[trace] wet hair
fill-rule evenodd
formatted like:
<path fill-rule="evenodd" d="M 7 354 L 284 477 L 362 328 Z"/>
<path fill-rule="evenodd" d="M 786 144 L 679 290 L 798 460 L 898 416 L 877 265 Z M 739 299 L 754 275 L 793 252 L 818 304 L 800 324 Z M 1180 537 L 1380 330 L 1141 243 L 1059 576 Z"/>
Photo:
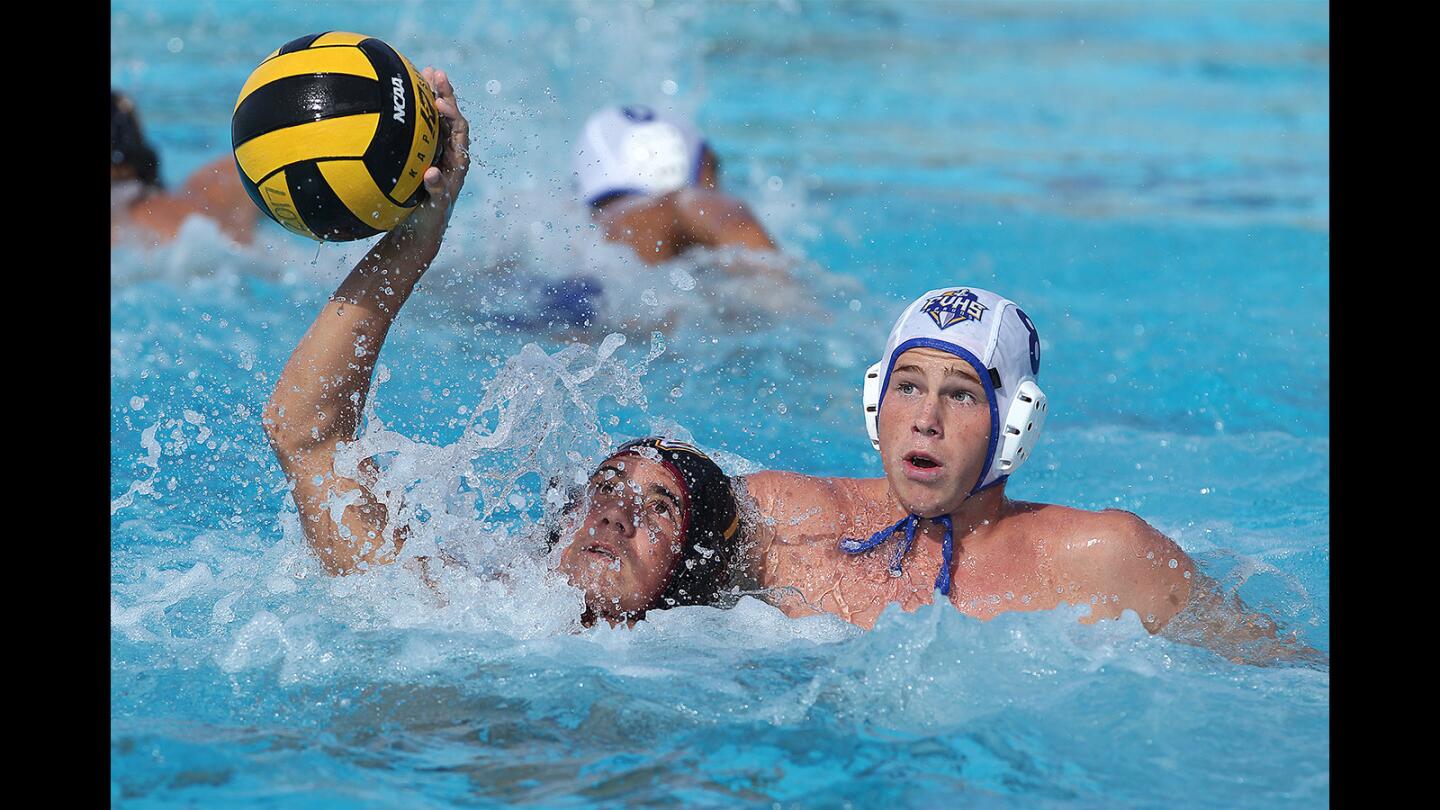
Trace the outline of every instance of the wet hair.
<path fill-rule="evenodd" d="M 702 169 L 707 160 L 711 163 L 715 180 L 718 184 L 721 174 L 721 160 L 719 156 L 710 146 L 708 142 L 703 144 L 699 161 Z"/>
<path fill-rule="evenodd" d="M 158 154 L 145 138 L 134 103 L 130 98 L 112 89 L 111 94 L 111 126 L 110 159 L 112 167 L 128 167 L 133 171 L 137 179 L 146 186 L 161 187 L 158 168 L 159 161 Z"/>
<path fill-rule="evenodd" d="M 624 443 L 606 461 L 625 455 L 633 455 L 659 462 L 679 480 L 685 491 L 686 512 L 683 517 L 680 555 L 664 589 L 647 610 L 694 605 L 724 605 L 729 601 L 724 597 L 739 559 L 740 515 L 731 480 L 713 460 L 692 445 L 660 437 L 647 437 Z M 549 531 L 547 549 L 554 547 L 561 539 L 559 526 Z M 567 510 L 579 504 L 578 492 L 572 490 Z"/>

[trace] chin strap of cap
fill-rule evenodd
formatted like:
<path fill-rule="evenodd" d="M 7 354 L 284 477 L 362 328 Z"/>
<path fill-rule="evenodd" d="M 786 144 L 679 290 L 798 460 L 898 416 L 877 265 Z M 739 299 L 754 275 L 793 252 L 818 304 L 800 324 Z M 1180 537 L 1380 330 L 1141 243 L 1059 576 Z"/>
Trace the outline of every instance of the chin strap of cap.
<path fill-rule="evenodd" d="M 904 528 L 904 536 L 891 558 L 888 568 L 890 575 L 897 577 L 903 574 L 902 561 L 912 546 L 920 518 L 911 514 L 892 525 L 878 531 L 865 540 L 841 539 L 839 549 L 848 554 L 856 554 L 871 550 L 882 543 L 899 530 Z M 950 515 L 943 515 L 932 519 L 945 527 L 942 549 L 942 565 L 935 582 L 935 587 L 943 595 L 948 596 L 951 588 L 951 567 L 953 556 L 953 527 Z"/>

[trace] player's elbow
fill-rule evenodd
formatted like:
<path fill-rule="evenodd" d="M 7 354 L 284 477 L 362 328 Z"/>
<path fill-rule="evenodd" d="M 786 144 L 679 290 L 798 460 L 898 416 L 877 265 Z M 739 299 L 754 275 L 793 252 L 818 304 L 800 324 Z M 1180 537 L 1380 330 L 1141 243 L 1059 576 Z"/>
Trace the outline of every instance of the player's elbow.
<path fill-rule="evenodd" d="M 283 461 L 314 448 L 317 438 L 313 424 L 298 418 L 294 406 L 289 406 L 278 397 L 272 396 L 262 410 L 261 420 L 265 434 L 274 452 Z"/>
<path fill-rule="evenodd" d="M 335 545 L 330 545 L 312 542 L 312 549 L 326 574 L 332 576 L 346 576 L 361 571 L 360 560 L 350 549 Z"/>
<path fill-rule="evenodd" d="M 262 427 L 269 442 L 276 452 L 281 452 L 291 447 L 296 441 L 295 432 L 288 420 L 285 406 L 273 396 L 262 409 L 261 418 Z"/>
<path fill-rule="evenodd" d="M 387 538 L 384 528 L 387 521 L 386 510 L 382 504 L 368 502 L 368 496 L 363 496 L 362 503 L 345 506 L 340 523 L 333 522 L 325 511 L 302 508 L 302 526 L 310 548 L 326 574 L 333 576 L 345 576 L 364 572 L 373 567 L 394 562 L 403 544 L 406 532 L 403 527 Z M 305 505 L 313 506 L 313 501 Z"/>

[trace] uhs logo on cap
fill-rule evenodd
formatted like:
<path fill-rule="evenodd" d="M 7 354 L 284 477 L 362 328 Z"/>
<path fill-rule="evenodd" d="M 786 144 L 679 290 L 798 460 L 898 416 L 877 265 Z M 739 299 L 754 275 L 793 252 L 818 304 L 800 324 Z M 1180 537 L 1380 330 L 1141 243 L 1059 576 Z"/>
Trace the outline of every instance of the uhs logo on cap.
<path fill-rule="evenodd" d="M 987 307 L 979 302 L 976 295 L 968 289 L 959 289 L 945 292 L 930 299 L 922 306 L 921 311 L 928 315 L 937 325 L 939 329 L 944 330 L 957 323 L 968 321 L 980 322 Z"/>

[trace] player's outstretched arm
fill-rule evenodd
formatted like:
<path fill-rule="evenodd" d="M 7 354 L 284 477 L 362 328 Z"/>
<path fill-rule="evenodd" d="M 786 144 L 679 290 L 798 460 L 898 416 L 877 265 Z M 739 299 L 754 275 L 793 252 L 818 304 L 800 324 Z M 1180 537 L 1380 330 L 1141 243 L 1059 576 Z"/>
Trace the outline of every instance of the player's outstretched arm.
<path fill-rule="evenodd" d="M 454 90 L 444 72 L 427 68 L 421 73 L 436 91 L 436 106 L 448 123 L 450 132 L 441 165 L 427 170 L 423 182 L 429 196 L 409 218 L 383 237 L 346 277 L 294 350 L 263 413 L 264 430 L 291 485 L 306 538 L 329 573 L 344 574 L 393 560 L 404 540 L 403 531 L 386 536 L 388 512 L 373 490 L 376 470 L 368 460 L 362 463 L 355 479 L 336 473 L 333 462 L 340 443 L 356 437 L 378 354 L 397 314 L 437 254 L 454 203 L 468 171 L 468 125 L 456 106 Z"/>

